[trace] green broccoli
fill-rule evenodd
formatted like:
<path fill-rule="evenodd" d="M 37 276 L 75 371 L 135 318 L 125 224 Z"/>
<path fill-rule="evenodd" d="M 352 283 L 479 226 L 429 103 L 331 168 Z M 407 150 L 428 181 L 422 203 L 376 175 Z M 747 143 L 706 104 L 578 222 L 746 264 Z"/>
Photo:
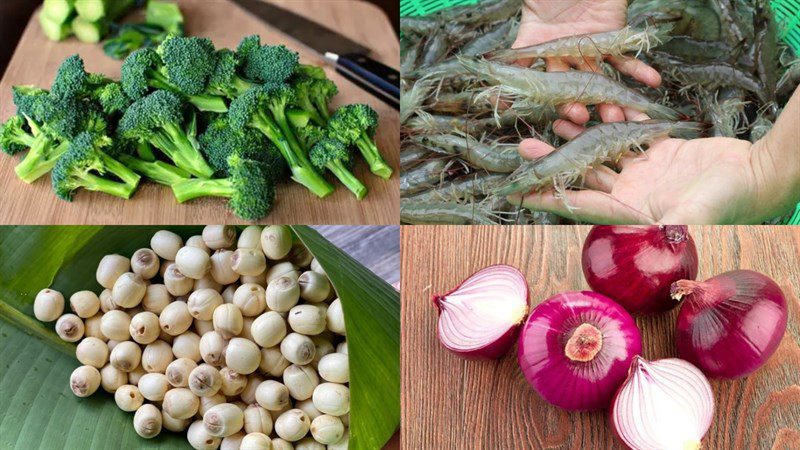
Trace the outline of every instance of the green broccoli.
<path fill-rule="evenodd" d="M 208 91 L 213 94 L 226 96 L 230 98 L 235 98 L 242 94 L 252 87 L 253 83 L 239 76 L 237 70 L 239 63 L 238 59 L 235 53 L 228 49 L 222 49 L 216 52 L 216 63 L 214 71 L 211 76 L 208 83 Z"/>
<path fill-rule="evenodd" d="M 191 178 L 190 173 L 172 164 L 156 159 L 151 150 L 148 143 L 144 142 L 124 141 L 118 140 L 115 144 L 116 152 L 110 154 L 135 172 L 145 176 L 149 179 L 153 181 L 161 184 L 170 186 L 175 183 Z"/>
<path fill-rule="evenodd" d="M 249 79 L 262 83 L 281 83 L 287 81 L 295 72 L 299 65 L 299 54 L 287 48 L 283 45 L 272 46 L 266 45 L 262 46 L 258 34 L 243 38 L 237 48 L 236 53 L 241 63 L 243 74 Z"/>
<path fill-rule="evenodd" d="M 273 177 L 270 173 L 271 168 L 265 164 L 243 158 L 235 154 L 229 157 L 228 163 L 230 175 L 226 178 L 218 179 L 191 179 L 179 182 L 172 185 L 173 192 L 178 202 L 181 203 L 198 197 L 213 196 L 229 198 L 228 207 L 238 216 L 246 220 L 257 220 L 267 215 L 270 211 L 275 197 L 275 193 Z"/>
<path fill-rule="evenodd" d="M 326 181 L 314 168 L 309 161 L 305 152 L 295 137 L 287 120 L 286 113 L 286 106 L 292 101 L 293 93 L 292 88 L 285 84 L 270 83 L 252 88 L 239 97 L 232 101 L 228 116 L 230 125 L 237 130 L 242 130 L 246 127 L 254 128 L 264 134 L 278 149 L 289 166 L 293 180 L 305 186 L 319 197 L 325 197 L 333 192 L 333 186 Z"/>
<path fill-rule="evenodd" d="M 101 107 L 104 113 L 109 115 L 124 112 L 132 103 L 132 101 L 122 88 L 121 83 L 115 82 L 110 82 L 95 89 L 92 93 L 91 98 L 97 102 Z"/>
<path fill-rule="evenodd" d="M 389 179 L 392 173 L 392 169 L 384 160 L 373 138 L 378 124 L 378 115 L 372 108 L 364 104 L 353 104 L 340 107 L 332 116 L 328 123 L 329 134 L 349 145 L 356 145 L 373 173 L 385 179 Z"/>
<path fill-rule="evenodd" d="M 324 128 L 312 124 L 308 124 L 308 125 L 304 127 L 296 128 L 296 132 L 299 140 L 304 144 L 304 148 L 311 149 L 317 142 L 326 137 Z"/>
<path fill-rule="evenodd" d="M 161 56 L 166 74 L 171 83 L 183 93 L 189 95 L 202 94 L 216 66 L 216 50 L 211 40 L 207 38 L 171 36 L 160 44 L 156 51 Z"/>
<path fill-rule="evenodd" d="M 105 116 L 90 104 L 73 97 L 56 97 L 43 90 L 26 87 L 14 87 L 14 100 L 20 114 L 25 116 L 35 138 L 28 152 L 15 169 L 18 177 L 27 183 L 31 183 L 51 170 L 60 156 L 66 151 L 70 140 L 83 131 L 104 132 L 107 126 Z"/>
<path fill-rule="evenodd" d="M 337 86 L 331 81 L 326 78 L 321 79 L 304 76 L 300 76 L 295 78 L 293 85 L 295 93 L 295 103 L 305 111 L 309 113 L 313 121 L 319 126 L 325 126 L 330 117 L 328 106 L 329 102 L 338 92 Z"/>
<path fill-rule="evenodd" d="M 357 199 L 363 199 L 367 193 L 367 188 L 348 168 L 351 162 L 351 155 L 347 146 L 340 141 L 332 138 L 324 138 L 315 144 L 310 151 L 310 157 L 313 164 L 321 170 L 327 169 L 331 172 L 350 190 L 354 193 Z"/>
<path fill-rule="evenodd" d="M 93 191 L 98 191 L 126 199 L 130 198 L 138 185 L 140 177 L 123 164 L 106 154 L 103 149 L 111 145 L 111 139 L 106 136 L 83 132 L 74 138 L 65 154 L 59 159 L 52 172 L 52 187 L 57 196 L 66 201 L 72 201 L 74 191 L 80 188 Z M 104 176 L 107 172 L 122 180 L 117 181 Z"/>
<path fill-rule="evenodd" d="M 128 96 L 135 100 L 142 98 L 149 92 L 151 88 L 165 90 L 185 96 L 189 102 L 202 111 L 221 112 L 227 112 L 227 106 L 223 97 L 206 93 L 198 94 L 189 94 L 181 91 L 164 72 L 166 70 L 160 55 L 152 48 L 142 48 L 131 53 L 122 64 L 121 73 L 121 81 L 123 89 Z M 182 80 L 181 84 L 189 84 L 187 80 Z"/>
<path fill-rule="evenodd" d="M 126 111 L 119 122 L 118 132 L 123 139 L 147 142 L 160 150 L 177 166 L 198 177 L 207 178 L 213 175 L 214 171 L 206 162 L 196 145 L 183 127 L 182 102 L 176 95 L 167 91 L 157 90 L 132 104 Z"/>
<path fill-rule="evenodd" d="M 23 151 L 32 146 L 36 139 L 26 128 L 28 126 L 25 118 L 19 115 L 14 115 L 4 123 L 0 125 L 0 147 L 6 153 L 10 155 L 14 155 Z"/>
<path fill-rule="evenodd" d="M 317 79 L 327 79 L 327 76 L 323 68 L 318 66 L 313 65 L 299 64 L 295 70 L 295 74 L 299 76 L 303 76 L 312 78 Z"/>
<path fill-rule="evenodd" d="M 216 171 L 214 176 L 221 177 L 229 176 L 228 163 L 229 157 L 234 154 L 246 159 L 261 162 L 273 168 L 272 172 L 276 177 L 276 182 L 280 181 L 285 177 L 288 170 L 285 162 L 276 147 L 260 133 L 249 133 L 232 128 L 225 117 L 223 117 L 211 122 L 199 139 L 201 150 L 209 163 Z"/>

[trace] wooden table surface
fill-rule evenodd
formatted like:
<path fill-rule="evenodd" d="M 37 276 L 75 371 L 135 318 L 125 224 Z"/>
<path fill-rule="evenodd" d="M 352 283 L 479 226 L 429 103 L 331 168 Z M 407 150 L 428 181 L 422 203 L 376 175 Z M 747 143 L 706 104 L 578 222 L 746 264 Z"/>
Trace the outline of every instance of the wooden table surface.
<path fill-rule="evenodd" d="M 571 413 L 549 405 L 528 385 L 517 364 L 516 346 L 499 361 L 466 361 L 440 347 L 436 335 L 436 311 L 430 300 L 431 294 L 445 292 L 474 272 L 490 264 L 505 263 L 519 267 L 529 280 L 531 301 L 534 305 L 561 291 L 588 289 L 580 265 L 581 246 L 590 227 L 495 227 L 421 226 L 403 227 L 401 235 L 402 271 L 402 448 L 471 449 L 592 449 L 623 448 L 609 427 L 606 412 Z M 731 269 L 746 268 L 769 274 L 784 289 L 789 305 L 789 325 L 779 348 L 766 365 L 749 377 L 733 381 L 712 381 L 717 411 L 704 443 L 703 449 L 800 449 L 800 287 L 800 227 L 752 227 L 691 227 L 691 232 L 696 241 L 700 259 L 699 279 L 705 279 Z M 677 356 L 673 343 L 676 309 L 667 314 L 636 320 L 642 332 L 644 358 L 653 359 Z"/>
<path fill-rule="evenodd" d="M 18 179 L 12 171 L 17 159 L 0 154 L 0 203 L 3 207 L 0 224 L 163 224 L 244 223 L 227 210 L 224 199 L 208 198 L 178 205 L 167 187 L 149 183 L 143 184 L 133 198 L 126 201 L 102 194 L 80 191 L 72 203 L 61 201 L 51 191 L 49 177 L 43 177 L 30 186 Z M 388 182 L 370 174 L 363 160 L 357 163 L 355 173 L 371 190 L 364 200 L 358 202 L 345 187 L 337 183 L 336 193 L 321 201 L 295 182 L 280 185 L 275 207 L 264 223 L 341 224 L 396 224 L 399 216 L 399 115 L 395 110 L 376 99 L 327 67 L 328 76 L 339 86 L 340 93 L 333 101 L 334 106 L 347 103 L 369 103 L 379 114 L 381 119 L 376 138 L 383 155 L 396 172 Z M 101 45 L 80 43 L 73 38 L 59 43 L 48 41 L 40 30 L 37 13 L 30 21 L 0 84 L 0 119 L 5 120 L 15 112 L 11 89 L 13 85 L 28 84 L 49 87 L 62 60 L 76 52 L 84 58 L 87 70 L 118 78 L 120 63 L 103 54 Z M 399 67 L 399 42 L 389 20 L 377 6 L 357 0 L 271 0 L 277 4 L 321 23 L 372 49 L 375 58 L 392 67 Z M 257 19 L 228 0 L 180 0 L 189 35 L 211 37 L 217 47 L 235 48 L 242 37 L 260 33 L 263 43 L 275 44 L 282 43 L 300 52 L 302 63 L 324 64 L 320 57 L 291 38 Z"/>

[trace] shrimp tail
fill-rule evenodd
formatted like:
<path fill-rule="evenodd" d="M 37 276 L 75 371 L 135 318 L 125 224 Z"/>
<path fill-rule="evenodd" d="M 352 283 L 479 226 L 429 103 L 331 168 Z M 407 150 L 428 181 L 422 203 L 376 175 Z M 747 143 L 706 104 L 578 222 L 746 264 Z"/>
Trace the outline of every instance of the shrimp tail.
<path fill-rule="evenodd" d="M 667 106 L 655 103 L 651 103 L 643 107 L 643 112 L 652 118 L 657 119 L 673 120 L 677 120 L 680 116 L 679 112 Z"/>
<path fill-rule="evenodd" d="M 495 188 L 491 190 L 490 195 L 499 196 L 505 196 L 517 193 L 527 193 L 540 183 L 540 181 L 533 171 L 532 162 L 530 161 L 524 163 L 512 173 L 511 173 L 507 179 L 503 181 Z"/>
<path fill-rule="evenodd" d="M 675 122 L 671 128 L 669 135 L 674 138 L 685 139 L 694 139 L 699 137 L 704 127 L 701 123 L 695 122 L 682 121 L 680 122 Z"/>

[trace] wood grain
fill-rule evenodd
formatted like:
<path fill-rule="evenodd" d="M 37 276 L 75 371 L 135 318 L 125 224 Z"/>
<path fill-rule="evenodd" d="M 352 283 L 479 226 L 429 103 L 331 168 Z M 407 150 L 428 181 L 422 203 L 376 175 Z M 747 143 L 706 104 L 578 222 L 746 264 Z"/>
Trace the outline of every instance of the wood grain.
<path fill-rule="evenodd" d="M 437 314 L 429 299 L 432 293 L 445 292 L 477 270 L 493 263 L 506 263 L 520 268 L 529 281 L 532 304 L 537 304 L 555 293 L 567 290 L 588 289 L 580 265 L 581 246 L 590 227 L 537 227 L 419 226 L 401 228 L 402 275 L 402 448 L 493 449 L 577 449 L 622 448 L 608 425 L 606 412 L 570 413 L 547 404 L 529 387 L 517 365 L 516 346 L 499 361 L 466 361 L 440 347 L 435 332 Z M 800 449 L 800 335 L 800 227 L 746 227 L 691 227 L 700 255 L 699 278 L 704 279 L 728 270 L 746 268 L 769 274 L 782 287 L 789 303 L 789 325 L 781 345 L 765 366 L 747 378 L 731 381 L 711 381 L 718 409 L 704 444 L 704 449 Z M 654 359 L 675 356 L 674 327 L 677 311 L 636 320 L 642 332 L 644 357 Z"/>
<path fill-rule="evenodd" d="M 243 223 L 226 208 L 224 199 L 201 199 L 178 206 L 168 188 L 150 183 L 143 184 L 134 197 L 127 201 L 101 194 L 81 190 L 71 204 L 57 199 L 51 191 L 49 177 L 44 177 L 31 185 L 24 184 L 12 171 L 18 160 L 4 155 L 0 160 L 0 203 L 3 209 L 0 219 L 1 224 L 164 224 Z M 268 223 L 329 224 L 396 224 L 399 216 L 399 169 L 388 182 L 370 174 L 363 161 L 359 161 L 354 172 L 369 187 L 369 195 L 359 203 L 344 186 L 338 184 L 335 193 L 321 201 L 296 183 L 281 184 L 273 213 L 262 221 Z M 58 43 L 47 40 L 41 32 L 36 13 L 28 25 L 0 85 L 0 119 L 5 120 L 15 112 L 11 89 L 12 85 L 27 84 L 49 87 L 62 60 L 77 52 L 84 58 L 87 70 L 118 78 L 120 63 L 105 56 L 100 45 L 85 44 L 73 39 Z M 376 59 L 392 67 L 399 67 L 399 44 L 388 18 L 374 5 L 356 0 L 274 0 L 276 4 L 303 14 L 371 48 Z M 210 37 L 218 47 L 235 47 L 243 36 L 260 34 L 264 43 L 282 43 L 301 52 L 301 62 L 323 65 L 321 58 L 290 37 L 262 22 L 228 0 L 180 0 L 190 35 Z M 347 103 L 369 103 L 381 117 L 376 139 L 389 165 L 399 168 L 399 114 L 330 69 L 326 68 L 329 77 L 339 86 L 340 92 L 333 102 L 334 106 Z"/>

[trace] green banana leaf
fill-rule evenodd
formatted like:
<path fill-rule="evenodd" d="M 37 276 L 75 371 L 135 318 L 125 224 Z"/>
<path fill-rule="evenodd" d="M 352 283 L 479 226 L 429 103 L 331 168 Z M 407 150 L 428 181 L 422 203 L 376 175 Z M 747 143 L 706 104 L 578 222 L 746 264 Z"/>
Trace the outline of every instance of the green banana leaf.
<path fill-rule="evenodd" d="M 190 448 L 183 433 L 164 432 L 152 440 L 141 439 L 132 428 L 132 414 L 117 409 L 111 395 L 102 391 L 83 399 L 74 396 L 68 386 L 69 375 L 80 364 L 74 357 L 74 345 L 62 342 L 52 330 L 52 324 L 42 324 L 33 317 L 32 306 L 36 293 L 49 285 L 68 296 L 75 291 L 85 289 L 101 290 L 95 279 L 95 269 L 101 257 L 109 253 L 132 254 L 136 249 L 148 246 L 151 235 L 159 229 L 168 228 L 185 238 L 201 232 L 202 227 L 49 227 L 26 226 L 22 227 L 0 227 L 0 400 L 0 449 L 25 449 Z M 399 294 L 386 283 L 308 227 L 296 226 L 294 230 L 327 272 L 342 301 L 346 317 L 351 374 L 351 412 L 350 449 L 373 449 L 381 447 L 397 429 L 400 419 L 399 380 Z"/>

